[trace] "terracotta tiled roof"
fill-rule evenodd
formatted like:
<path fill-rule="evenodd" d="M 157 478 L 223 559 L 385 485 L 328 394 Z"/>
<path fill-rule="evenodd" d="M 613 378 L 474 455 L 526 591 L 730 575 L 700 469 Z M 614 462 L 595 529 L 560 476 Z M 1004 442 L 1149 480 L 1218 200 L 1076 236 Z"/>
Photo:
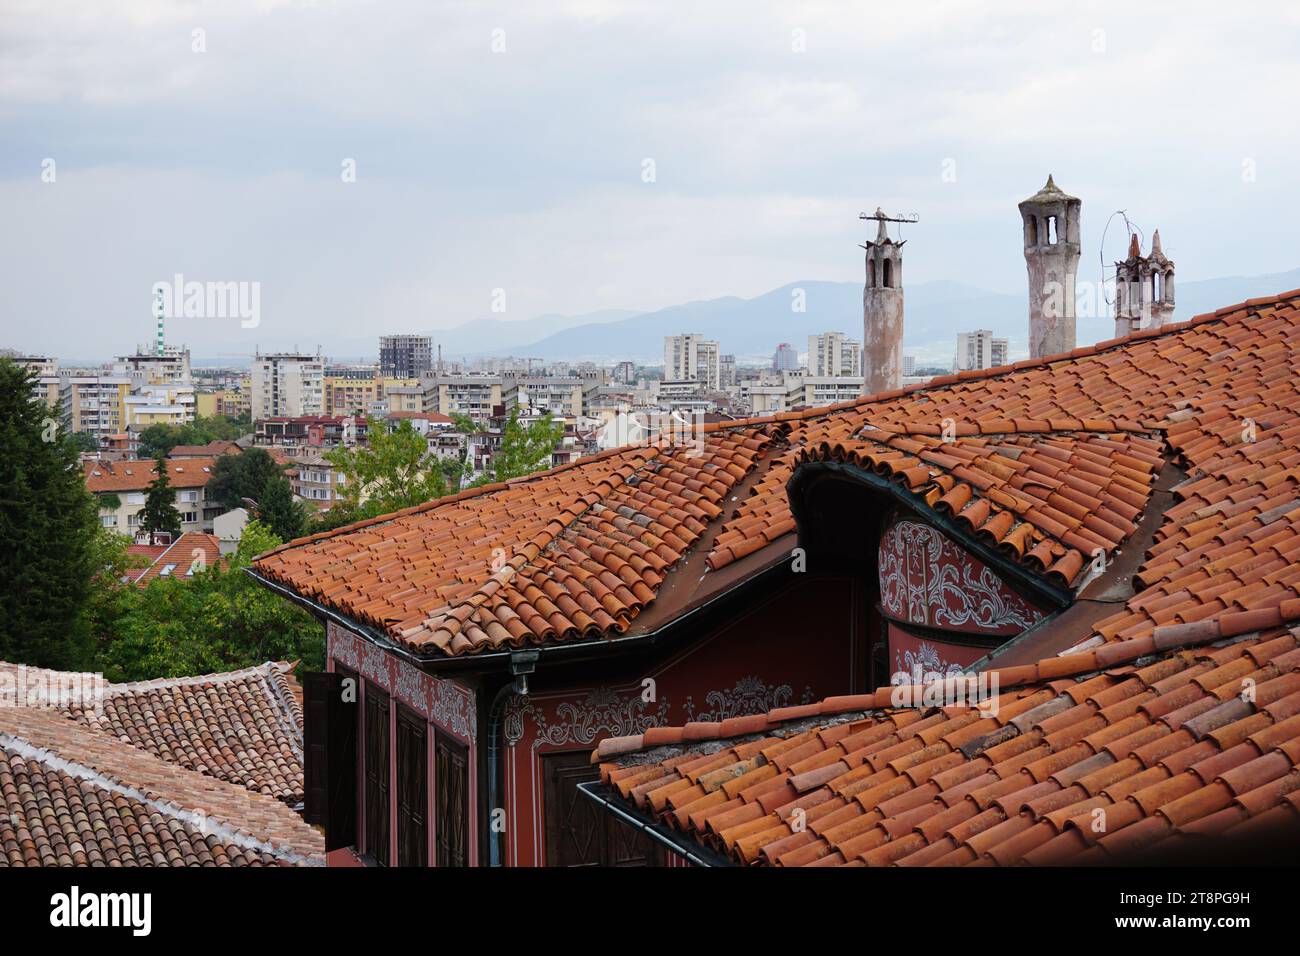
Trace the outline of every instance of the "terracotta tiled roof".
<path fill-rule="evenodd" d="M 150 459 L 140 460 L 132 459 L 114 462 L 99 460 L 84 462 L 84 468 L 87 489 L 93 493 L 101 493 L 145 490 L 157 475 L 156 461 Z M 169 480 L 174 489 L 204 487 L 210 479 L 217 459 L 211 457 L 167 459 Z"/>
<path fill-rule="evenodd" d="M 294 542 L 258 559 L 260 573 L 383 630 L 409 646 L 455 654 L 524 643 L 575 639 L 625 632 L 631 620 L 653 600 L 667 573 L 723 512 L 726 497 L 782 435 L 781 428 L 756 427 L 710 433 L 699 447 L 619 449 L 537 475 L 433 501 L 413 509 Z"/>
<path fill-rule="evenodd" d="M 99 709 L 71 708 L 70 717 L 169 762 L 295 805 L 303 800 L 302 709 L 296 683 L 286 663 L 267 663 L 256 667 L 219 674 L 110 685 Z"/>
<path fill-rule="evenodd" d="M 242 450 L 235 441 L 214 440 L 202 445 L 179 445 L 172 448 L 169 458 L 215 457 L 226 454 L 235 453 L 241 453 Z"/>
<path fill-rule="evenodd" d="M 1300 596 L 1300 386 L 1300 294 L 1299 290 L 1051 357 L 959 374 L 848 403 L 706 428 L 706 455 L 696 462 L 682 449 L 622 448 L 563 468 L 286 545 L 257 562 L 260 574 L 414 647 L 456 654 L 496 647 L 622 634 L 685 555 L 702 552 L 710 571 L 718 571 L 794 531 L 785 485 L 801 462 L 840 461 L 895 482 L 911 494 L 918 510 L 946 516 L 1060 587 L 1079 588 L 1096 553 L 1120 550 L 1151 501 L 1156 475 L 1167 461 L 1185 471 L 1135 579 L 1136 593 L 1115 615 L 1097 625 L 1095 642 L 1142 636 L 1163 623 L 1193 622 Z M 494 553 L 509 570 L 493 575 Z"/>
<path fill-rule="evenodd" d="M 885 688 L 870 694 L 681 728 L 652 728 L 640 736 L 605 739 L 593 756 L 618 798 L 675 831 L 748 865 L 1003 865 L 1101 862 L 1173 840 L 1266 833 L 1274 827 L 1294 833 L 1300 824 L 1300 628 L 1285 630 L 1279 623 L 1300 617 L 1300 599 L 1269 610 L 1226 615 L 1214 631 L 1182 624 L 1158 628 L 1153 636 L 983 674 L 992 694 L 980 703 L 957 703 L 951 691 L 927 707 L 923 688 Z"/>
<path fill-rule="evenodd" d="M 0 707 L 0 865 L 307 865 L 323 863 L 323 838 L 288 807 L 274 799 L 172 764 L 49 709 L 34 707 Z"/>
<path fill-rule="evenodd" d="M 150 562 L 146 568 L 135 571 L 134 583 L 143 587 L 159 576 L 173 576 L 183 579 L 190 575 L 190 571 L 217 566 L 223 559 L 220 550 L 220 541 L 215 535 L 198 532 L 184 532 L 170 546 L 134 545 L 128 547 L 129 553 L 146 555 Z M 166 575 L 161 573 L 170 567 Z"/>

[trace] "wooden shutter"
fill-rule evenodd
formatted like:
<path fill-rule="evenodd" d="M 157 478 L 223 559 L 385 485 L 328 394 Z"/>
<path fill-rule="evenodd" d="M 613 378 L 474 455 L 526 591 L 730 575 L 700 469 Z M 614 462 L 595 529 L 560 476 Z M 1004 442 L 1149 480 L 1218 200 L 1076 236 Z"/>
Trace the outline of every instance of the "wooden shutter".
<path fill-rule="evenodd" d="M 303 675 L 304 701 L 304 817 L 309 823 L 325 827 L 326 851 L 356 844 L 356 795 L 357 787 L 356 740 L 358 712 L 356 675 L 341 669 L 335 672 L 308 672 Z"/>
<path fill-rule="evenodd" d="M 422 717 L 398 703 L 396 748 L 397 766 L 397 826 L 398 866 L 427 866 L 427 778 L 428 760 L 426 746 L 426 725 Z"/>
<path fill-rule="evenodd" d="M 435 733 L 435 778 L 437 823 L 436 866 L 441 867 L 467 867 L 468 823 L 468 764 L 466 747 L 440 733 Z"/>
<path fill-rule="evenodd" d="M 390 861 L 389 847 L 390 839 L 390 799 L 389 776 L 390 772 L 389 731 L 390 700 L 386 692 L 367 681 L 365 688 L 365 850 L 379 865 L 388 865 Z"/>
<path fill-rule="evenodd" d="M 544 820 L 546 839 L 546 865 L 556 867 L 623 866 L 663 866 L 663 856 L 661 846 L 605 811 L 578 791 L 578 784 L 599 780 L 599 770 L 590 764 L 590 751 L 549 754 L 543 757 L 544 787 Z"/>

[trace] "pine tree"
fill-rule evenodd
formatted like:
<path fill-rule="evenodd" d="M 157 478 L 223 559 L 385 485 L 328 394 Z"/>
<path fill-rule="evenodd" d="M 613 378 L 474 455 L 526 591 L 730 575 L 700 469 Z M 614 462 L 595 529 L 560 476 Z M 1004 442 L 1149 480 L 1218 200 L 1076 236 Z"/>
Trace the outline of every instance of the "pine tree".
<path fill-rule="evenodd" d="M 174 502 L 175 495 L 170 483 L 168 472 L 167 460 L 160 456 L 156 461 L 156 477 L 148 487 L 145 505 L 140 517 L 140 529 L 146 532 L 166 532 L 178 537 L 181 532 L 181 518 Z"/>
<path fill-rule="evenodd" d="M 306 512 L 301 502 L 294 500 L 291 487 L 287 479 L 280 475 L 275 475 L 268 478 L 257 498 L 258 506 L 258 519 L 280 539 L 286 541 L 302 536 L 305 532 L 307 521 Z"/>
<path fill-rule="evenodd" d="M 0 543 L 0 659 L 44 667 L 78 668 L 89 652 L 84 608 L 94 570 L 94 544 L 98 523 L 96 503 L 87 491 L 77 452 L 43 403 L 33 399 L 34 375 L 10 360 L 0 358 Z"/>

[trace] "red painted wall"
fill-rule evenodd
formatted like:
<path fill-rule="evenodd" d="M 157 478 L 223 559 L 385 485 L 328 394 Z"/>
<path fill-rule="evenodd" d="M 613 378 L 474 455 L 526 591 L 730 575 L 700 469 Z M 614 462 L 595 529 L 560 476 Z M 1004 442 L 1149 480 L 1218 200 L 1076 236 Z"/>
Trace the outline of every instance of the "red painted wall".
<path fill-rule="evenodd" d="M 736 617 L 735 621 L 655 663 L 643 674 L 611 683 L 543 689 L 525 699 L 516 698 L 506 713 L 507 863 L 518 866 L 546 865 L 543 759 L 546 754 L 577 750 L 586 753 L 603 737 L 634 734 L 653 726 L 674 726 L 697 720 L 718 720 L 865 690 L 865 602 L 855 598 L 853 582 L 845 578 L 799 581 L 768 595 Z"/>
<path fill-rule="evenodd" d="M 882 531 L 878 554 L 881 610 L 888 619 L 888 649 L 893 683 L 924 682 L 916 675 L 952 675 L 978 660 L 992 648 L 1039 622 L 1045 614 L 1007 586 L 987 564 L 975 557 L 932 526 L 897 514 Z M 908 624 L 927 629 L 924 633 L 909 632 Z"/>

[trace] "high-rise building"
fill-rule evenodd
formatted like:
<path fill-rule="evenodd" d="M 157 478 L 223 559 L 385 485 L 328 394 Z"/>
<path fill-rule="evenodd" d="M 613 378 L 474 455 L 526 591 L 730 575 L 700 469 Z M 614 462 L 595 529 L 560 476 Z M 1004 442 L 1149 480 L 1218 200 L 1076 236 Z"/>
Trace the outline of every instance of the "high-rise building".
<path fill-rule="evenodd" d="M 994 338 L 991 330 L 976 330 L 958 334 L 954 366 L 957 371 L 997 367 L 1007 364 L 1008 340 L 1004 338 Z"/>
<path fill-rule="evenodd" d="M 323 414 L 323 383 L 324 363 L 319 354 L 286 353 L 258 354 L 254 358 L 252 369 L 251 413 L 254 420 L 276 417 L 298 417 Z"/>
<path fill-rule="evenodd" d="M 423 374 L 433 370 L 433 349 L 431 337 L 406 334 L 380 336 L 379 344 L 379 362 L 381 375 L 385 377 L 406 379 L 419 377 Z"/>
<path fill-rule="evenodd" d="M 847 338 L 842 332 L 826 332 L 819 335 L 809 335 L 808 340 L 808 353 L 807 366 L 809 375 L 824 377 L 856 377 L 861 375 L 861 342 Z"/>
<path fill-rule="evenodd" d="M 184 347 L 159 345 L 154 351 L 146 351 L 142 345 L 135 354 L 116 357 L 112 369 L 113 375 L 130 377 L 133 387 L 152 385 L 191 384 L 192 376 L 189 349 Z"/>
<path fill-rule="evenodd" d="M 1019 204 L 1024 233 L 1024 248 L 1029 284 L 1029 345 L 1031 358 L 1067 353 L 1076 346 L 1076 277 L 1080 252 L 1080 223 L 1081 201 L 1061 191 L 1050 177 L 1039 192 Z"/>
<path fill-rule="evenodd" d="M 704 339 L 698 332 L 664 337 L 664 381 L 694 381 L 700 383 L 706 391 L 718 391 L 721 387 L 720 347 L 718 342 Z"/>
<path fill-rule="evenodd" d="M 902 376 L 907 377 L 915 375 L 916 361 L 915 356 L 909 355 L 904 355 L 902 361 Z"/>
<path fill-rule="evenodd" d="M 737 383 L 736 359 L 734 354 L 725 354 L 720 356 L 720 382 L 723 389 L 734 387 Z"/>
<path fill-rule="evenodd" d="M 797 371 L 799 367 L 799 363 L 797 350 L 789 343 L 779 343 L 773 355 L 773 370 L 778 372 Z"/>
<path fill-rule="evenodd" d="M 86 376 L 69 376 L 62 379 L 60 398 L 64 426 L 71 432 L 89 432 L 101 441 L 109 436 L 124 433 L 128 424 L 126 402 L 131 390 L 131 379 L 125 376 L 90 375 Z"/>

